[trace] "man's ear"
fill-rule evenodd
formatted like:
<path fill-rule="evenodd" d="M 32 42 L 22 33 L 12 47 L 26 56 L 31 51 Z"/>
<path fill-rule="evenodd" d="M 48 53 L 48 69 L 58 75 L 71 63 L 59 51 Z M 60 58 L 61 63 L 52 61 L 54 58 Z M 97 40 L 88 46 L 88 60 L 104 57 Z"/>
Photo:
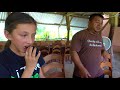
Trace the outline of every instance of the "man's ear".
<path fill-rule="evenodd" d="M 11 40 L 11 35 L 6 29 L 4 32 L 5 37 L 9 40 Z"/>

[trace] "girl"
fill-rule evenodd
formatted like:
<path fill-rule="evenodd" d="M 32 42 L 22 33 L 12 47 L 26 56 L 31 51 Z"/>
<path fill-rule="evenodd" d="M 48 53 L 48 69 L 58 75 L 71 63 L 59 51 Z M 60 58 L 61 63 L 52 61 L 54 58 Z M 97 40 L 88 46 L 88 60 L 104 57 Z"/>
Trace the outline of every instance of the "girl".
<path fill-rule="evenodd" d="M 11 13 L 7 18 L 5 22 L 5 29 L 4 33 L 6 37 L 8 40 L 5 46 L 5 50 L 0 53 L 0 78 L 40 78 L 38 77 L 44 78 L 44 76 L 42 72 L 41 66 L 44 65 L 45 62 L 42 57 L 40 51 L 38 51 L 36 47 L 34 48 L 33 49 L 32 45 L 34 42 L 36 32 L 37 24 L 35 20 L 30 16 L 28 14 L 17 12 L 13 12 L 15 13 Z"/>

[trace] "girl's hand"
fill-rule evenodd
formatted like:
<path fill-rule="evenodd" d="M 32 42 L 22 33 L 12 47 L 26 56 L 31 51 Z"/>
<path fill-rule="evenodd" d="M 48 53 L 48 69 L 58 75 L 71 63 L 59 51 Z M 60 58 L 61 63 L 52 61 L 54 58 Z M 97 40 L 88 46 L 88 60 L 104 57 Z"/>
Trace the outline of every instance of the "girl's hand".
<path fill-rule="evenodd" d="M 27 68 L 31 70 L 32 69 L 33 71 L 36 66 L 39 58 L 41 54 L 40 50 L 37 55 L 36 57 L 36 49 L 37 51 L 36 46 L 33 50 L 33 47 L 28 47 L 30 48 L 27 48 L 25 56 L 26 65 L 26 69 Z"/>

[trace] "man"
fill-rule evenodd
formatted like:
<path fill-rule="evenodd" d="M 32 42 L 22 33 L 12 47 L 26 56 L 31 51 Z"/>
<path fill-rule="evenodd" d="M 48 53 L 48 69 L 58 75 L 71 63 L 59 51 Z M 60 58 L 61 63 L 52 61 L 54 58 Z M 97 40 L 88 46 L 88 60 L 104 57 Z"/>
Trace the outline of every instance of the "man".
<path fill-rule="evenodd" d="M 103 78 L 104 76 L 103 70 L 100 67 L 100 63 L 102 60 L 101 55 L 105 58 L 110 59 L 110 54 L 106 52 L 104 47 L 103 45 L 102 38 L 100 33 L 102 28 L 103 22 L 104 17 L 100 14 L 92 14 L 89 19 L 88 26 L 88 28 L 84 30 L 78 32 L 73 36 L 71 44 L 71 56 L 73 61 L 75 65 L 74 74 L 73 72 L 73 77 L 78 78 Z"/>

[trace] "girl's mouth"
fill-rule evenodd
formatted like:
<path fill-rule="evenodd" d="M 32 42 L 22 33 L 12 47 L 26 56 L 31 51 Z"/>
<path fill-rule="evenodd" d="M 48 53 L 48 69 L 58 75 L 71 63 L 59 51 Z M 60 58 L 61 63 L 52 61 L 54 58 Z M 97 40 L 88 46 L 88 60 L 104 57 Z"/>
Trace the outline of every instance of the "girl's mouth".
<path fill-rule="evenodd" d="M 25 53 L 26 51 L 30 46 L 25 46 L 24 49 Z"/>

